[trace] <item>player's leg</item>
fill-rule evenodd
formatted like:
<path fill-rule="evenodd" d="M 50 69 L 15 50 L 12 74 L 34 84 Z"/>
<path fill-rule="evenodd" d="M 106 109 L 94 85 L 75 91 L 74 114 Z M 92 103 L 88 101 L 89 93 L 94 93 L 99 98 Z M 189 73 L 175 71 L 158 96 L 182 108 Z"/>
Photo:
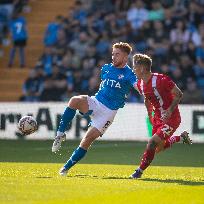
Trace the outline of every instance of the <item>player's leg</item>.
<path fill-rule="evenodd" d="M 16 46 L 15 45 L 11 48 L 10 53 L 8 66 L 11 67 L 12 67 L 15 56 L 16 50 Z"/>
<path fill-rule="evenodd" d="M 158 153 L 172 147 L 173 144 L 180 142 L 181 138 L 181 136 L 177 136 L 173 135 L 174 136 L 171 136 L 163 141 L 162 145 L 157 148 L 156 152 Z"/>
<path fill-rule="evenodd" d="M 87 113 L 89 109 L 88 100 L 87 101 L 87 96 L 81 95 L 80 96 L 76 96 L 72 97 L 68 103 L 68 105 L 65 110 L 61 118 L 61 120 L 58 128 L 57 135 L 55 138 L 55 140 L 52 147 L 52 152 L 56 152 L 60 148 L 62 141 L 64 141 L 66 137 L 64 131 L 65 133 L 66 128 L 70 122 L 71 122 L 74 117 L 76 113 L 76 110 L 78 110 L 83 113 Z"/>
<path fill-rule="evenodd" d="M 156 150 L 157 146 L 161 144 L 162 140 L 157 134 L 154 134 L 152 138 L 149 141 L 146 148 L 141 161 L 140 166 L 136 170 L 131 176 L 131 178 L 139 178 L 141 177 L 143 172 L 151 163 L 154 158 L 154 157 Z"/>
<path fill-rule="evenodd" d="M 131 176 L 131 178 L 139 178 L 141 177 L 143 172 L 150 164 L 153 159 L 156 152 L 158 148 L 163 148 L 163 144 L 164 140 L 163 136 L 164 136 L 162 131 L 163 129 L 163 125 L 164 125 L 162 121 L 158 119 L 154 119 L 153 127 L 152 132 L 152 137 L 149 141 L 146 149 L 143 155 L 143 157 L 140 165 Z M 152 141 L 154 145 L 151 145 Z M 153 148 L 150 148 L 151 147 Z"/>
<path fill-rule="evenodd" d="M 73 166 L 83 158 L 87 152 L 88 148 L 90 147 L 94 140 L 96 140 L 101 134 L 101 133 L 98 129 L 94 127 L 90 127 L 85 136 L 82 140 L 78 148 L 75 149 L 75 150 L 69 159 L 65 164 L 60 170 L 60 175 L 65 176 L 70 168 Z"/>
<path fill-rule="evenodd" d="M 178 136 L 174 135 L 171 136 L 163 141 L 162 146 L 161 144 L 158 148 L 157 146 L 156 152 L 159 153 L 159 152 L 167 149 L 172 147 L 172 145 L 181 141 L 184 143 L 182 144 L 186 144 L 191 145 L 192 143 L 192 141 L 190 137 L 189 138 L 189 133 L 186 131 L 185 131 L 181 133 L 182 134 Z"/>
<path fill-rule="evenodd" d="M 19 46 L 19 50 L 20 62 L 20 66 L 23 67 L 25 66 L 25 57 L 24 50 L 24 46 Z"/>
<path fill-rule="evenodd" d="M 91 114 L 91 126 L 82 140 L 78 148 L 75 150 L 70 158 L 64 166 L 60 171 L 61 176 L 62 175 L 66 175 L 67 171 L 76 163 L 85 156 L 86 153 L 92 142 L 100 136 L 102 136 L 112 123 L 117 112 L 117 111 L 109 109 L 102 104 L 93 97 L 89 97 L 88 99 L 89 105 L 89 110 L 93 110 L 93 114 Z"/>
<path fill-rule="evenodd" d="M 61 118 L 60 124 L 59 125 L 58 132 L 59 134 L 63 134 L 64 133 L 67 126 L 71 121 L 74 117 L 76 113 L 76 110 L 78 110 L 83 113 L 87 113 L 89 108 L 88 103 L 87 96 L 81 95 L 79 96 L 75 96 L 71 98 L 66 109 L 65 110 Z"/>
<path fill-rule="evenodd" d="M 165 150 L 171 147 L 172 147 L 172 145 L 181 141 L 181 140 L 186 144 L 192 144 L 192 142 L 187 132 L 185 131 L 179 135 L 173 135 L 176 130 L 179 126 L 181 121 L 179 116 L 177 119 L 176 116 L 174 120 L 170 120 L 165 124 L 163 124 L 162 128 L 160 128 L 159 136 L 160 134 L 162 139 L 163 138 L 164 140 L 162 144 L 163 145 L 158 146 L 156 150 L 157 153 L 163 150 Z"/>

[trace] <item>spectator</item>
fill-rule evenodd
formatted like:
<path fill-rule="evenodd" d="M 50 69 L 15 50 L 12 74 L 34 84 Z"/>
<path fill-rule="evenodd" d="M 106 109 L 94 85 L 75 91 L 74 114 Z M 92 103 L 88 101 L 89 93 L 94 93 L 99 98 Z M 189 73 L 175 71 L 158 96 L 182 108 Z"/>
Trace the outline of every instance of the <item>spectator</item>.
<path fill-rule="evenodd" d="M 97 91 L 100 83 L 99 80 L 99 78 L 94 76 L 92 76 L 88 81 L 88 87 L 87 85 L 88 89 L 86 91 L 87 95 L 91 96 L 96 94 Z"/>
<path fill-rule="evenodd" d="M 87 53 L 84 59 L 87 59 L 88 61 L 89 66 L 92 68 L 96 65 L 99 59 L 100 55 L 98 55 L 96 51 L 96 47 L 92 45 L 90 45 L 87 50 Z"/>
<path fill-rule="evenodd" d="M 168 58 L 169 58 L 169 61 L 174 60 L 172 61 L 177 61 L 177 63 L 180 59 L 180 55 L 181 56 L 183 52 L 182 47 L 182 45 L 178 43 L 174 43 L 176 44 L 173 44 L 170 46 Z"/>
<path fill-rule="evenodd" d="M 28 0 L 14 0 L 14 8 L 15 12 L 21 13 L 23 10 L 29 12 L 30 11 L 30 7 L 26 4 L 28 4 Z"/>
<path fill-rule="evenodd" d="M 104 55 L 109 49 L 110 43 L 109 39 L 108 34 L 105 30 L 99 38 L 99 41 L 97 42 L 96 47 L 97 54 L 102 55 Z"/>
<path fill-rule="evenodd" d="M 151 46 L 150 43 L 151 39 L 150 36 L 152 36 L 151 30 L 151 25 L 149 21 L 145 21 L 147 22 L 144 22 L 143 26 L 139 29 L 137 33 L 134 36 L 134 33 L 130 31 L 129 33 L 128 40 L 132 40 L 130 41 L 135 42 L 135 47 L 138 52 L 142 52 L 143 53 Z M 130 36 L 130 39 L 129 37 Z"/>
<path fill-rule="evenodd" d="M 99 10 L 107 12 L 111 12 L 113 9 L 114 8 L 112 3 L 111 1 L 97 0 L 93 0 L 92 2 L 92 6 L 91 11 L 93 12 L 97 11 L 98 12 Z"/>
<path fill-rule="evenodd" d="M 177 86 L 182 90 L 186 89 L 185 88 L 186 80 L 182 73 L 181 69 L 177 67 L 175 67 L 175 68 L 172 72 L 172 79 L 177 82 Z"/>
<path fill-rule="evenodd" d="M 94 15 L 92 15 L 90 14 L 87 18 L 86 27 L 86 31 L 87 33 L 94 41 L 98 38 L 99 34 L 101 28 L 100 28 L 99 24 L 95 23 L 94 20 Z M 104 27 L 104 24 L 103 25 Z"/>
<path fill-rule="evenodd" d="M 121 11 L 125 11 L 130 7 L 131 1 L 132 0 L 125 0 L 127 1 L 121 0 L 112 0 L 113 4 L 114 6 L 115 4 L 115 11 L 117 12 Z"/>
<path fill-rule="evenodd" d="M 166 64 L 162 64 L 159 70 L 159 72 L 160 72 L 171 77 L 172 77 L 171 71 L 169 66 Z"/>
<path fill-rule="evenodd" d="M 53 47 L 54 52 L 58 57 L 60 59 L 62 58 L 66 51 L 67 45 L 68 44 L 65 31 L 63 29 L 59 29 L 57 35 L 57 40 L 55 44 L 54 45 L 54 49 Z"/>
<path fill-rule="evenodd" d="M 47 46 L 53 46 L 56 42 L 57 44 L 57 38 L 59 29 L 61 28 L 62 16 L 57 16 L 55 22 L 53 22 L 49 23 L 45 33 L 44 40 L 44 44 L 47 48 Z"/>
<path fill-rule="evenodd" d="M 172 7 L 172 13 L 174 17 L 176 20 L 180 19 L 185 18 L 185 15 L 186 17 L 188 11 L 187 8 L 188 4 L 188 0 L 187 1 L 183 0 L 185 1 L 181 0 L 174 0 L 174 3 Z"/>
<path fill-rule="evenodd" d="M 195 45 L 191 40 L 187 45 L 185 52 L 185 53 L 188 57 L 189 58 L 195 63 L 196 62 L 196 58 L 195 54 L 196 46 Z"/>
<path fill-rule="evenodd" d="M 153 30 L 154 28 L 155 32 L 153 32 L 149 39 L 149 44 L 150 48 L 154 49 L 155 55 L 155 56 L 160 57 L 164 57 L 168 54 L 167 53 L 169 46 L 169 35 L 164 30 L 163 25 L 161 21 L 154 21 L 153 26 Z"/>
<path fill-rule="evenodd" d="M 171 30 L 170 35 L 170 40 L 172 44 L 176 43 L 183 44 L 187 44 L 189 41 L 190 37 L 190 33 L 186 28 L 185 23 L 181 20 L 180 20 L 176 22 L 176 24 L 175 28 Z"/>
<path fill-rule="evenodd" d="M 190 77 L 194 78 L 195 80 L 196 76 L 195 73 L 193 69 L 193 62 L 186 54 L 182 54 L 180 57 L 180 67 L 182 71 L 183 75 L 186 79 Z"/>
<path fill-rule="evenodd" d="M 11 18 L 14 10 L 14 0 L 1 0 L 0 3 L 0 13 L 3 12 L 5 12 L 6 16 L 7 14 L 6 18 L 9 19 Z"/>
<path fill-rule="evenodd" d="M 187 10 L 187 14 L 186 16 L 190 24 L 195 25 L 197 28 L 198 26 L 202 21 L 203 8 L 201 6 L 201 10 L 200 11 L 200 7 L 199 4 L 194 1 L 190 1 L 189 5 L 189 9 Z M 201 11 L 201 13 L 199 12 Z"/>
<path fill-rule="evenodd" d="M 153 8 L 149 11 L 148 15 L 148 19 L 151 21 L 165 20 L 164 19 L 164 10 L 161 3 L 159 2 L 161 1 L 152 1 L 151 5 L 152 7 Z"/>
<path fill-rule="evenodd" d="M 17 13 L 15 13 L 10 23 L 10 30 L 12 37 L 13 44 L 13 48 L 11 48 L 10 55 L 9 63 L 8 66 L 11 67 L 12 67 L 16 51 L 17 47 L 19 49 L 20 57 L 20 67 L 24 67 L 25 65 L 25 59 L 24 48 L 26 45 L 28 36 L 27 31 L 27 24 L 25 18 L 21 16 Z"/>
<path fill-rule="evenodd" d="M 30 72 L 28 79 L 25 82 L 23 86 L 23 93 L 24 93 L 23 97 L 19 100 L 28 102 L 34 102 L 39 101 L 39 97 L 41 93 L 42 84 L 43 80 L 38 73 L 38 71 L 34 69 Z"/>
<path fill-rule="evenodd" d="M 79 39 L 76 39 L 70 42 L 69 46 L 76 52 L 74 53 L 77 53 L 81 59 L 86 55 L 86 50 L 88 49 L 89 43 L 88 34 L 87 36 L 86 32 L 81 32 L 79 35 Z"/>
<path fill-rule="evenodd" d="M 201 61 L 199 61 L 193 68 L 195 72 L 196 76 L 196 79 L 198 86 L 204 90 L 204 63 Z"/>
<path fill-rule="evenodd" d="M 74 68 L 78 69 L 80 68 L 82 61 L 81 61 L 79 56 L 77 55 L 76 54 L 73 49 L 68 49 L 63 57 L 62 62 L 63 66 L 69 69 L 71 68 L 72 69 L 76 69 Z"/>
<path fill-rule="evenodd" d="M 84 95 L 84 90 L 86 90 L 87 86 L 87 78 L 86 80 L 82 74 L 81 70 L 75 70 L 74 73 L 74 78 L 73 83 L 74 87 L 73 90 L 75 94 L 73 95 L 77 95 L 79 93 L 83 93 Z"/>
<path fill-rule="evenodd" d="M 194 69 L 196 76 L 198 84 L 198 86 L 203 89 L 204 89 L 204 37 L 202 40 L 201 46 L 196 49 L 196 54 L 195 52 L 196 57 L 196 61 L 197 63 L 194 67 Z"/>
<path fill-rule="evenodd" d="M 133 29 L 136 30 L 142 27 L 143 23 L 148 19 L 148 11 L 146 10 L 142 0 L 137 0 L 136 3 L 132 3 L 130 8 L 127 12 L 127 20 L 130 22 Z"/>
<path fill-rule="evenodd" d="M 170 33 L 172 29 L 174 26 L 174 22 L 172 10 L 171 8 L 167 8 L 169 9 L 165 9 L 164 14 L 165 15 L 164 19 L 163 23 L 164 21 L 164 27 L 166 32 L 169 33 Z"/>
<path fill-rule="evenodd" d="M 8 13 L 7 9 L 3 6 L 0 3 L 0 48 L 1 50 L 1 45 L 5 44 L 4 43 L 4 39 L 5 39 L 8 32 L 8 30 L 7 26 L 10 19 Z M 0 51 L 3 52 L 3 50 Z"/>
<path fill-rule="evenodd" d="M 194 28 L 194 30 L 193 30 L 191 39 L 195 46 L 197 46 L 197 47 L 201 45 L 202 38 L 204 37 L 204 23 L 201 23 L 198 27 L 198 29 Z"/>
<path fill-rule="evenodd" d="M 195 52 L 196 56 L 196 59 L 198 64 L 204 64 L 204 37 L 201 42 L 201 46 L 196 49 L 196 54 Z"/>
<path fill-rule="evenodd" d="M 62 97 L 66 90 L 67 85 L 66 80 L 66 76 L 63 74 L 59 72 L 59 68 L 56 66 L 53 67 L 53 72 L 51 75 L 47 75 L 43 85 L 42 92 L 40 96 L 40 100 L 43 101 L 58 101 L 62 100 Z"/>
<path fill-rule="evenodd" d="M 37 63 L 37 66 L 42 68 L 44 72 L 44 75 L 48 75 L 52 74 L 52 70 L 53 64 L 56 64 L 56 56 L 54 56 L 53 49 L 52 47 L 45 47 L 44 52 L 40 58 Z"/>
<path fill-rule="evenodd" d="M 84 9 L 85 5 L 86 4 L 82 4 L 82 2 L 78 1 L 76 1 L 73 13 L 73 17 L 74 19 L 79 21 L 80 23 L 80 25 L 86 24 L 85 23 L 87 15 L 87 12 L 85 8 Z"/>
<path fill-rule="evenodd" d="M 187 104 L 202 104 L 203 102 L 203 98 L 202 91 L 197 87 L 196 80 L 195 82 L 192 78 L 188 78 L 187 83 L 187 88 L 183 93 L 182 103 Z"/>

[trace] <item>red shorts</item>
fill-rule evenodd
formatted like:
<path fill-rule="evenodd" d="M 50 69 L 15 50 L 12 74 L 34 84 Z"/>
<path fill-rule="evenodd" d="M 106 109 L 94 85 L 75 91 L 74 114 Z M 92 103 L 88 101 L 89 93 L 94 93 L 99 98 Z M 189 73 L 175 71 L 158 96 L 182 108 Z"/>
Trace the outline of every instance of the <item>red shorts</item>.
<path fill-rule="evenodd" d="M 174 118 L 172 117 L 166 122 L 165 123 L 159 119 L 155 118 L 153 120 L 153 126 L 152 135 L 156 134 L 157 135 L 163 140 L 164 140 L 169 137 L 173 135 L 173 134 L 179 126 L 181 122 L 181 120 L 180 116 L 178 116 Z"/>

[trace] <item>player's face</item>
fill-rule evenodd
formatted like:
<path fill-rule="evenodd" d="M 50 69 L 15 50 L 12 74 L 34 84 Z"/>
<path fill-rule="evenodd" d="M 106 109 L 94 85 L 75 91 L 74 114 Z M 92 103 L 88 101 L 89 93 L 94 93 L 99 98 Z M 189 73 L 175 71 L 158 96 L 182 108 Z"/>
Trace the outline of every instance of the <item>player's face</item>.
<path fill-rule="evenodd" d="M 142 78 L 142 67 L 139 65 L 133 65 L 134 69 L 134 72 L 139 80 L 140 79 Z"/>
<path fill-rule="evenodd" d="M 124 52 L 117 48 L 113 48 L 112 55 L 112 62 L 114 66 L 120 68 L 124 67 L 127 63 L 128 57 L 127 53 Z"/>

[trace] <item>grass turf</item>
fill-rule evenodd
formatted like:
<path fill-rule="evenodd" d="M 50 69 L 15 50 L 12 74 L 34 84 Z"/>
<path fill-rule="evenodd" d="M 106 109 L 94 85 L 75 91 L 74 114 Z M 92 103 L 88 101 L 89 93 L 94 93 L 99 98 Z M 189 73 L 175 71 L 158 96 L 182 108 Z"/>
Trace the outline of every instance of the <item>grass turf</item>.
<path fill-rule="evenodd" d="M 202 168 L 179 167 L 152 167 L 147 170 L 142 180 L 131 180 L 127 178 L 135 166 L 127 165 L 83 164 L 77 165 L 70 173 L 67 177 L 61 177 L 56 174 L 60 166 L 59 164 L 27 163 L 1 163 L 0 178 L 1 187 L 0 190 L 0 203 L 13 204 L 36 203 L 49 203 L 47 204 L 56 203 L 110 203 L 155 203 L 159 204 L 174 203 L 179 204 L 194 203 L 199 204 L 203 203 L 204 181 L 204 173 Z"/>
<path fill-rule="evenodd" d="M 131 142 L 97 142 L 81 163 L 77 165 L 72 169 L 67 177 L 60 177 L 57 173 L 63 162 L 68 158 L 72 151 L 77 145 L 79 141 L 69 141 L 64 144 L 61 153 L 56 154 L 52 154 L 50 150 L 52 141 L 8 141 L 0 140 L 0 203 L 3 204 L 46 203 L 50 204 L 73 203 L 144 203 L 153 203 L 162 204 L 166 203 L 183 204 L 199 204 L 203 203 L 204 182 L 204 144 L 195 144 L 189 147 L 181 144 L 175 145 L 172 149 L 157 155 L 153 164 L 145 173 L 141 180 L 132 180 L 128 178 L 139 162 L 139 159 L 145 147 L 145 143 Z"/>

